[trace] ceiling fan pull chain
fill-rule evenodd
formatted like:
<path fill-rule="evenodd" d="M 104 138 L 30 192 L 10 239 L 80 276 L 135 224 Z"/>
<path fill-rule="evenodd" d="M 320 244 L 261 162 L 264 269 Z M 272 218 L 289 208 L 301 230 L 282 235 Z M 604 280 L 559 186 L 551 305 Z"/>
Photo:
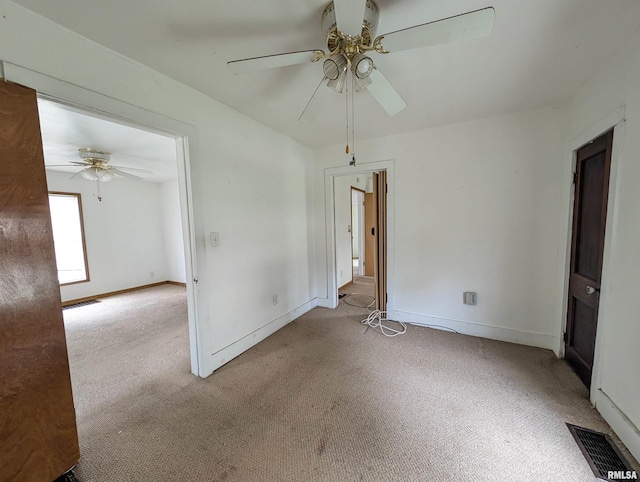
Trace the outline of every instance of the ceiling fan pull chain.
<path fill-rule="evenodd" d="M 346 129 L 346 151 L 345 149 L 346 154 L 349 154 L 350 150 L 349 145 L 349 111 L 348 107 L 349 91 L 349 84 L 347 81 L 345 87 L 346 88 L 345 95 L 345 107 Z M 347 76 L 348 72 L 344 74 Z"/>
<path fill-rule="evenodd" d="M 100 179 L 99 176 L 96 180 L 97 188 L 97 196 L 100 203 L 102 200 L 100 189 Z"/>
<path fill-rule="evenodd" d="M 355 163 L 355 154 L 356 150 L 355 143 L 355 111 L 354 107 L 355 81 L 354 76 L 355 75 L 351 74 L 352 84 L 351 107 L 351 116 L 352 136 L 351 140 L 352 140 L 353 163 Z"/>

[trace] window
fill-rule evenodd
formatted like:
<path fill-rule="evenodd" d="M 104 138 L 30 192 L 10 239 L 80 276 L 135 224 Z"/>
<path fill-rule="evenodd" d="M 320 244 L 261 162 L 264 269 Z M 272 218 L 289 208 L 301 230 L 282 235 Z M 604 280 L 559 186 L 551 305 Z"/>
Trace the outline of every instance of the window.
<path fill-rule="evenodd" d="M 59 284 L 63 285 L 89 281 L 89 276 L 84 235 L 82 214 L 81 197 L 79 193 L 71 193 L 49 192 L 49 201 Z"/>

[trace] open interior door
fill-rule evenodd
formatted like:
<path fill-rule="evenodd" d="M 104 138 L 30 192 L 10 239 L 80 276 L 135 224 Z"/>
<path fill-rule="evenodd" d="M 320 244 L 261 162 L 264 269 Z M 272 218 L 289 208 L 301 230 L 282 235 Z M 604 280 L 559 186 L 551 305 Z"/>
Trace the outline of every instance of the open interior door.
<path fill-rule="evenodd" d="M 70 470 L 79 461 L 79 448 L 54 250 L 36 95 L 36 91 L 0 80 L 0 225 L 0 479 L 10 481 L 52 481 Z"/>
<path fill-rule="evenodd" d="M 373 193 L 375 209 L 375 223 L 374 232 L 375 236 L 374 249 L 374 273 L 376 292 L 376 308 L 382 311 L 386 311 L 387 299 L 387 262 L 386 239 L 387 211 L 386 207 L 387 185 L 386 171 L 381 171 L 373 174 Z"/>

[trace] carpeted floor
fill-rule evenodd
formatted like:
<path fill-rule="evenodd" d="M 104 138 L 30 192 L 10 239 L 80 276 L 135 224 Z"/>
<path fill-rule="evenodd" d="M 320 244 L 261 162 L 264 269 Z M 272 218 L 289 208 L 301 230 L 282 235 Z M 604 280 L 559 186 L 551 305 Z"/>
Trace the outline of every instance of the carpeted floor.
<path fill-rule="evenodd" d="M 474 481 L 591 481 L 595 479 L 565 425 L 565 421 L 610 433 L 610 429 L 588 402 L 586 389 L 565 363 L 544 350 L 411 326 L 405 335 L 389 339 L 359 323 L 367 311 L 341 302 L 337 310 L 316 308 L 203 380 L 189 374 L 185 289 L 168 285 L 104 299 L 102 303 L 64 311 L 82 457 L 75 474 L 81 482 L 98 481 Z M 353 293 L 373 288 L 369 280 L 358 280 L 345 291 Z"/>

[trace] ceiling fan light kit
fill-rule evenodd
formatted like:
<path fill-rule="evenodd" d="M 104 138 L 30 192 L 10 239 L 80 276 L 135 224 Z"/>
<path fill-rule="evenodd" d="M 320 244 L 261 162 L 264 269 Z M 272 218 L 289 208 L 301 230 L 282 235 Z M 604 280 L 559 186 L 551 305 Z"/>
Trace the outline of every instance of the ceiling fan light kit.
<path fill-rule="evenodd" d="M 348 59 L 343 53 L 338 53 L 326 59 L 323 63 L 323 70 L 326 78 L 328 79 L 327 86 L 339 93 L 342 93 L 344 87 L 348 65 Z"/>
<path fill-rule="evenodd" d="M 91 181 L 109 182 L 115 177 L 111 172 L 101 169 L 94 167 L 88 167 L 80 171 L 80 175 L 84 178 Z"/>
<path fill-rule="evenodd" d="M 403 110 L 407 105 L 402 97 L 385 77 L 367 54 L 371 52 L 382 54 L 462 40 L 474 39 L 488 35 L 493 28 L 495 13 L 493 6 L 387 33 L 376 37 L 379 17 L 379 10 L 373 0 L 334 0 L 324 9 L 321 19 L 321 29 L 325 36 L 327 52 L 316 49 L 235 60 L 227 62 L 229 71 L 234 74 L 318 61 L 323 59 L 323 71 L 328 87 L 341 94 L 347 85 L 347 111 L 349 103 L 349 95 L 367 89 L 388 114 L 392 116 Z M 317 109 L 310 107 L 318 90 L 317 87 L 299 119 L 303 119 L 307 111 L 316 113 Z M 350 92 L 348 79 L 349 71 L 353 87 Z"/>
<path fill-rule="evenodd" d="M 113 174 L 111 174 L 107 168 L 107 164 L 110 159 L 110 153 L 106 151 L 90 148 L 80 148 L 78 151 L 79 156 L 85 164 L 87 162 L 90 166 L 85 168 L 78 173 L 84 178 L 91 181 L 98 181 L 107 182 L 113 179 Z"/>
<path fill-rule="evenodd" d="M 143 180 L 143 178 L 125 171 L 135 171 L 141 173 L 153 174 L 147 170 L 113 165 L 109 164 L 111 153 L 106 151 L 92 148 L 80 148 L 77 152 L 82 161 L 68 161 L 71 166 L 67 165 L 52 165 L 48 167 L 82 167 L 82 169 L 73 175 L 71 179 L 79 175 L 85 179 L 96 182 L 97 194 L 98 200 L 102 201 L 100 190 L 100 183 L 108 182 L 115 178 L 116 175 L 133 180 Z"/>

